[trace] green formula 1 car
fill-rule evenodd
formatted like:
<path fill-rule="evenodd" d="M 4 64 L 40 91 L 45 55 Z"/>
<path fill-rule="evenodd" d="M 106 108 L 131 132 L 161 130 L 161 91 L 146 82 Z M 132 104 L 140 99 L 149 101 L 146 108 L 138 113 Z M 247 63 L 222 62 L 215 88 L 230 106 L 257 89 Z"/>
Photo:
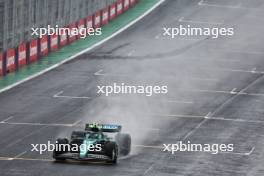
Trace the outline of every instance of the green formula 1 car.
<path fill-rule="evenodd" d="M 131 149 L 131 137 L 129 134 L 125 134 L 121 133 L 121 125 L 103 124 L 98 124 L 92 123 L 94 124 L 85 124 L 85 131 L 73 131 L 70 140 L 66 138 L 61 138 L 57 139 L 55 148 L 53 152 L 53 158 L 56 160 L 64 160 L 68 159 L 81 160 L 100 160 L 105 161 L 109 163 L 116 164 L 119 156 L 125 156 L 129 154 Z"/>

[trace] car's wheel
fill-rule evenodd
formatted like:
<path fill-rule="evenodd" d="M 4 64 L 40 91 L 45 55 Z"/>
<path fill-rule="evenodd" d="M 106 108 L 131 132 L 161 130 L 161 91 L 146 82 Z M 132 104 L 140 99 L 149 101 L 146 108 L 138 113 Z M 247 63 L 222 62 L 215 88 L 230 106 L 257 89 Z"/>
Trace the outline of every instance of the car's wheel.
<path fill-rule="evenodd" d="M 125 134 L 119 133 L 116 136 L 116 140 L 118 144 L 120 150 L 119 150 L 121 155 L 124 155 L 125 156 L 129 154 L 131 150 L 131 136 L 129 134 Z"/>
<path fill-rule="evenodd" d="M 63 151 L 59 149 L 61 149 L 61 147 L 57 147 L 59 148 L 55 148 L 55 150 L 53 152 L 53 157 L 54 159 L 59 161 L 64 160 L 66 159 L 64 158 L 60 158 L 62 157 L 58 156 L 64 153 L 68 152 L 67 147 L 64 147 L 67 149 Z M 69 142 L 67 138 L 58 138 L 56 144 L 57 142 L 57 146 L 65 145 L 69 144 Z"/>
<path fill-rule="evenodd" d="M 118 155 L 118 147 L 116 143 L 114 142 L 107 142 L 105 145 L 105 151 L 107 156 L 111 158 L 111 161 L 109 161 L 110 163 L 115 164 L 117 163 Z"/>

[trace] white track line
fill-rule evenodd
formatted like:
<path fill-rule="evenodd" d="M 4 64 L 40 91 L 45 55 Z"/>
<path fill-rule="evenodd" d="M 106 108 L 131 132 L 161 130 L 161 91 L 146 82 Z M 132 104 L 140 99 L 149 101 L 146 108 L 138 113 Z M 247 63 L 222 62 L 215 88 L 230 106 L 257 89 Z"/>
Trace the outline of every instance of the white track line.
<path fill-rule="evenodd" d="M 212 116 L 212 112 L 209 112 L 209 113 L 203 116 L 201 115 L 188 115 L 172 114 L 168 115 L 162 114 L 149 114 L 149 116 L 159 116 L 171 118 L 192 118 L 196 119 L 194 118 L 203 119 L 203 118 L 206 119 L 210 120 L 227 121 L 238 122 L 251 123 L 255 123 L 259 124 L 260 123 L 264 123 L 264 119 L 262 122 L 262 120 L 258 120 L 242 119 L 234 119 L 223 117 L 218 117 Z"/>
<path fill-rule="evenodd" d="M 146 171 L 142 174 L 145 175 L 151 170 L 152 170 L 155 164 L 154 162 L 153 164 L 151 164 L 149 168 L 145 170 Z"/>
<path fill-rule="evenodd" d="M 148 117 L 149 116 L 156 116 L 168 118 L 183 118 L 204 119 L 222 121 L 240 122 L 243 123 L 249 123 L 264 124 L 264 121 L 258 120 L 239 119 L 234 119 L 222 117 L 216 117 L 212 116 L 212 113 L 208 113 L 207 115 L 203 116 L 187 115 L 173 114 L 169 115 L 161 114 L 147 114 Z M 71 127 L 75 126 L 80 127 L 84 126 L 84 124 L 80 124 L 81 122 L 81 120 L 79 120 L 72 124 L 67 124 L 49 123 L 35 123 L 17 122 L 0 122 L 0 124 L 13 125 L 18 125 L 33 126 L 37 126 L 56 127 Z M 161 129 L 159 129 L 155 128 L 151 128 L 147 130 L 152 130 L 156 131 Z M 147 115 L 146 114 L 142 114 L 145 115 Z"/>
<path fill-rule="evenodd" d="M 187 23 L 204 24 L 205 24 L 220 25 L 224 23 L 222 22 L 209 22 L 203 21 L 189 20 L 185 20 L 184 17 L 182 17 L 177 21 Z"/>
<path fill-rule="evenodd" d="M 184 91 L 194 92 L 209 93 L 220 93 L 225 94 L 236 95 L 251 96 L 264 96 L 264 94 L 258 93 L 249 93 L 241 91 L 236 91 L 237 89 L 235 88 L 229 91 L 227 90 L 213 90 L 201 89 L 197 89 L 181 90 Z"/>
<path fill-rule="evenodd" d="M 188 90 L 184 90 L 182 91 L 195 92 L 200 92 L 204 93 L 202 92 L 209 93 L 219 93 L 230 94 L 231 91 L 216 90 L 212 90 L 202 89 L 188 89 L 190 90 L 186 89 Z"/>
<path fill-rule="evenodd" d="M 255 148 L 256 147 L 252 147 L 252 149 L 248 152 L 244 153 L 236 152 L 221 152 L 218 154 L 231 154 L 245 156 L 249 156 L 254 152 Z"/>
<path fill-rule="evenodd" d="M 163 147 L 162 146 L 158 146 L 144 145 L 132 145 L 132 147 L 143 148 L 157 149 L 163 149 Z"/>
<path fill-rule="evenodd" d="M 254 152 L 255 148 L 256 147 L 253 147 L 250 152 L 247 153 L 247 155 L 250 155 Z"/>
<path fill-rule="evenodd" d="M 126 25 L 122 28 L 117 31 L 108 37 L 90 47 L 70 57 L 69 57 L 62 61 L 46 69 L 28 77 L 11 85 L 4 88 L 0 90 L 0 93 L 4 92 L 13 88 L 19 85 L 28 81 L 44 74 L 49 71 L 54 69 L 62 65 L 67 62 L 72 60 L 81 55 L 99 46 L 113 38 L 121 33 L 130 27 L 135 24 L 149 14 L 164 2 L 165 2 L 165 0 L 161 0 L 158 2 L 144 13 L 137 18 Z"/>
<path fill-rule="evenodd" d="M 185 140 L 193 134 L 204 124 L 212 117 L 225 107 L 225 106 L 231 102 L 238 96 L 239 96 L 239 94 L 244 92 L 245 91 L 250 87 L 258 82 L 264 78 L 264 76 L 262 76 L 260 77 L 254 81 L 249 84 L 235 95 L 228 99 L 222 104 L 218 107 L 212 112 L 209 112 L 200 123 L 196 125 L 193 129 L 184 136 L 183 137 L 183 141 Z"/>
<path fill-rule="evenodd" d="M 122 76 L 123 77 L 131 77 L 131 75 L 124 74 L 120 73 L 119 74 L 115 73 L 117 74 L 110 73 L 106 73 L 102 72 L 105 70 L 101 69 L 93 74 L 96 76 L 111 76 L 116 77 L 114 76 L 118 77 Z M 219 79 L 213 78 L 203 78 L 195 77 L 192 77 L 188 78 L 185 79 L 189 80 L 193 80 L 206 81 L 210 81 L 215 82 L 219 81 Z M 170 77 L 174 79 L 176 78 L 172 76 L 171 76 Z"/>
<path fill-rule="evenodd" d="M 6 146 L 4 147 L 9 148 L 14 145 L 22 141 L 28 137 L 33 135 L 39 132 L 43 129 L 47 127 L 48 126 L 43 126 L 41 127 L 40 127 L 34 131 L 33 131 L 30 133 L 22 137 L 17 140 L 14 141 L 10 143 Z"/>
<path fill-rule="evenodd" d="M 77 121 L 72 124 L 72 126 L 76 126 L 83 121 L 81 119 Z"/>
<path fill-rule="evenodd" d="M 264 74 L 264 71 L 257 71 L 256 68 L 254 68 L 251 70 L 234 69 L 217 68 L 203 68 L 206 70 L 218 71 L 227 72 L 238 72 L 245 73 L 260 74 Z"/>
<path fill-rule="evenodd" d="M 229 93 L 232 94 L 237 94 L 236 89 L 237 91 L 237 88 L 233 88 L 231 92 Z"/>
<path fill-rule="evenodd" d="M 83 97 L 74 96 L 60 95 L 65 91 L 61 91 L 59 92 L 54 95 L 53 94 L 53 98 L 59 98 L 74 99 L 94 99 L 91 97 L 87 97 L 83 96 Z M 162 102 L 172 103 L 183 104 L 193 104 L 195 103 L 191 101 L 187 101 L 173 100 L 162 100 Z M 117 97 L 118 98 L 112 97 L 98 97 L 98 99 L 111 99 L 113 100 L 119 98 Z"/>
<path fill-rule="evenodd" d="M 17 155 L 13 157 L 14 159 L 19 158 L 23 155 L 27 153 L 27 151 L 23 151 L 25 152 L 22 152 Z"/>
<path fill-rule="evenodd" d="M 142 114 L 143 117 L 144 115 L 147 116 L 158 116 L 162 117 L 175 118 L 203 118 L 206 116 L 198 115 L 190 115 L 176 114 Z"/>
<path fill-rule="evenodd" d="M 135 50 L 131 50 L 127 55 L 129 57 L 131 57 L 135 52 Z"/>
<path fill-rule="evenodd" d="M 11 116 L 6 119 L 0 122 L 0 123 L 4 123 L 13 118 L 15 117 Z"/>
<path fill-rule="evenodd" d="M 233 119 L 222 117 L 210 117 L 210 120 L 226 121 L 238 122 L 253 123 L 261 124 L 259 123 L 263 124 L 264 122 L 264 121 L 258 120 L 254 120 L 240 119 Z"/>
<path fill-rule="evenodd" d="M 105 74 L 101 73 L 104 71 L 101 69 L 93 74 L 96 76 L 100 76 Z"/>
<path fill-rule="evenodd" d="M 21 157 L 23 155 L 28 152 L 26 151 L 24 152 L 23 152 L 19 154 L 14 157 L 0 157 L 0 160 L 4 160 L 8 161 L 17 160 L 34 161 L 44 161 L 48 162 L 55 161 L 52 159 L 46 159 L 30 158 L 25 158 Z M 155 146 L 139 145 L 133 145 L 133 147 L 146 148 L 161 149 L 162 149 L 162 146 Z"/>
<path fill-rule="evenodd" d="M 54 98 L 61 96 L 61 94 L 65 91 L 61 91 L 53 95 Z"/>
<path fill-rule="evenodd" d="M 5 161 L 24 160 L 22 161 L 34 161 L 51 162 L 55 160 L 52 159 L 44 159 L 38 158 L 40 159 L 36 158 L 24 158 L 20 157 L 26 153 L 27 152 L 23 152 L 18 155 L 14 157 L 0 157 L 0 160 Z M 221 152 L 217 154 L 229 154 L 245 156 L 249 156 L 254 152 L 255 148 L 254 146 L 249 152 L 245 153 L 228 152 Z M 137 145 L 132 146 L 135 147 L 149 148 L 154 149 L 163 149 L 163 147 L 159 146 L 153 146 Z M 153 168 L 154 164 L 153 164 L 144 172 L 147 173 Z M 19 156 L 20 154 L 21 156 Z"/>
<path fill-rule="evenodd" d="M 212 7 L 225 8 L 238 9 L 251 10 L 255 10 L 259 8 L 252 8 L 246 7 L 242 7 L 240 4 L 236 6 L 222 5 L 207 3 L 204 2 L 204 0 L 202 0 L 197 4 L 200 6 L 207 6 Z"/>
<path fill-rule="evenodd" d="M 0 123 L 0 124 L 13 125 L 20 125 L 33 126 L 37 126 L 52 127 L 84 127 L 85 125 L 85 123 L 81 123 L 82 121 L 83 120 L 79 120 L 74 123 L 72 124 L 55 124 L 49 123 L 51 124 L 44 123 L 46 124 L 42 123 L 24 123 L 14 122 L 10 122 Z M 145 128 L 142 130 L 149 131 L 147 130 L 151 131 L 155 131 L 158 132 L 162 129 L 156 128 Z"/>
<path fill-rule="evenodd" d="M 65 91 L 61 91 L 59 92 L 54 95 L 53 94 L 53 98 L 61 98 L 76 99 L 93 99 L 91 97 L 87 97 L 83 96 L 82 97 L 74 96 L 70 96 L 60 95 Z"/>
<path fill-rule="evenodd" d="M 182 141 L 184 141 L 188 138 L 200 128 L 203 124 L 207 122 L 207 118 L 203 117 L 205 118 L 191 130 L 183 137 Z"/>
<path fill-rule="evenodd" d="M 249 88 L 253 85 L 257 83 L 263 79 L 264 77 L 264 76 L 262 76 L 258 78 L 254 81 L 249 84 L 244 88 L 238 92 L 237 93 L 237 94 L 228 99 L 222 104 L 212 112 L 211 116 L 213 116 L 219 112 L 221 110 L 228 104 L 234 100 L 236 98 L 242 93 L 243 93 Z"/>
<path fill-rule="evenodd" d="M 248 152 L 243 152 L 245 153 L 239 152 L 220 152 L 216 154 L 214 154 L 210 152 L 206 152 L 204 153 L 209 153 L 213 155 L 226 154 L 240 155 L 244 156 L 248 156 L 252 154 L 255 149 L 255 147 L 254 147 Z M 133 145 L 133 147 L 141 148 L 152 149 L 165 149 L 163 148 L 165 147 L 161 146 L 156 145 L 158 146 L 144 145 Z M 205 152 L 203 151 L 198 151 L 201 152 Z"/>
<path fill-rule="evenodd" d="M 0 122 L 0 124 L 14 125 L 18 125 L 33 126 L 45 126 L 50 127 L 54 126 L 55 127 L 59 126 L 66 127 L 71 127 L 75 124 L 59 124 L 53 123 L 55 124 L 51 123 L 35 123 L 19 122 Z"/>
<path fill-rule="evenodd" d="M 210 112 L 205 116 L 203 117 L 206 119 L 212 118 L 211 117 L 212 113 Z"/>
<path fill-rule="evenodd" d="M 218 82 L 219 82 L 219 79 L 211 78 L 202 78 L 193 77 L 189 78 L 186 78 L 192 80 L 205 81 Z"/>
<path fill-rule="evenodd" d="M 196 41 L 203 40 L 203 38 L 174 38 L 174 39 L 186 41 Z"/>
<path fill-rule="evenodd" d="M 30 158 L 25 158 L 17 157 L 19 158 L 9 157 L 0 157 L 0 160 L 4 161 L 2 160 L 9 161 L 16 160 L 31 161 L 41 161 L 50 162 L 55 160 L 48 159 L 44 159 Z"/>
<path fill-rule="evenodd" d="M 171 103 L 182 104 L 194 104 L 194 102 L 190 101 L 185 101 L 171 100 L 163 100 L 163 102 Z"/>
<path fill-rule="evenodd" d="M 49 162 L 55 162 L 55 160 L 53 159 L 46 159 L 42 158 L 44 159 L 38 158 L 26 158 L 20 157 L 20 158 L 4 157 L 0 157 L 0 160 L 5 161 L 12 161 L 16 160 L 27 161 L 34 161 Z M 95 164 L 99 164 L 103 163 L 105 164 L 104 162 L 100 161 L 87 161 L 87 162 Z M 72 163 L 76 162 L 78 163 L 79 161 L 70 160 L 72 161 L 70 162 L 74 162 Z"/>

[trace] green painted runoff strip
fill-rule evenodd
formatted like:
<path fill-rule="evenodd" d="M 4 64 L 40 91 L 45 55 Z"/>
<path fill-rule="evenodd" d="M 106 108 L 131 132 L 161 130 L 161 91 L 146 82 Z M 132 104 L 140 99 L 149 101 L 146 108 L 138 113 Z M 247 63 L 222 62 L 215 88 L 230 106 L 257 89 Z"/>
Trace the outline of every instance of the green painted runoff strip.
<path fill-rule="evenodd" d="M 6 76 L 0 78 L 0 90 L 6 87 L 16 83 L 31 76 L 52 66 L 66 59 L 71 56 L 72 56 L 85 49 L 90 47 L 108 37 L 126 25 L 140 16 L 145 12 L 156 4 L 160 0 L 141 0 L 132 8 L 112 21 L 110 21 L 108 25 L 102 27 L 102 35 L 98 36 L 90 36 L 84 39 L 80 39 L 71 44 L 64 47 L 56 51 L 51 53 L 47 56 L 42 58 L 38 61 L 22 68 L 15 72 L 7 74 Z"/>

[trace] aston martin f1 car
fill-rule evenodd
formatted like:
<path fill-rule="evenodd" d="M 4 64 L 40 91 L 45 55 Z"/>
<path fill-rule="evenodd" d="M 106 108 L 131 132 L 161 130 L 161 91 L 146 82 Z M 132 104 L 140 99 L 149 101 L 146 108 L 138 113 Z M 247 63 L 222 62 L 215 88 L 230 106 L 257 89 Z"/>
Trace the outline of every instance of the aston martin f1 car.
<path fill-rule="evenodd" d="M 103 124 L 97 124 L 93 123 L 91 124 L 85 124 L 85 131 L 73 131 L 70 139 L 65 138 L 61 138 L 57 139 L 55 148 L 53 152 L 53 158 L 58 161 L 59 160 L 73 159 L 74 160 L 96 160 L 105 161 L 109 163 L 116 164 L 119 156 L 125 156 L 129 154 L 131 149 L 131 137 L 129 134 L 121 133 L 121 125 Z"/>

